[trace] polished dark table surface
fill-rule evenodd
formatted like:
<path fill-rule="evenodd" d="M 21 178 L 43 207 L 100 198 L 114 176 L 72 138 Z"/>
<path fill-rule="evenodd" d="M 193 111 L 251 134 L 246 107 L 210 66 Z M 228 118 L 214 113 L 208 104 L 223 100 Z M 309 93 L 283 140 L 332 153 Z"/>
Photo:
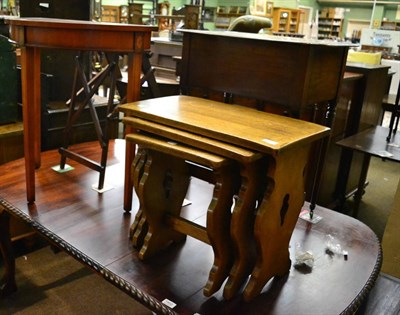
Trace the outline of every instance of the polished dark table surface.
<path fill-rule="evenodd" d="M 129 228 L 135 216 L 135 210 L 130 214 L 124 212 L 122 207 L 125 141 L 119 140 L 110 143 L 108 166 L 106 173 L 106 184 L 113 186 L 112 190 L 99 194 L 90 187 L 97 182 L 98 173 L 72 161 L 75 170 L 61 174 L 50 169 L 59 162 L 59 155 L 55 150 L 42 153 L 42 167 L 37 171 L 36 204 L 27 204 L 24 177 L 24 160 L 19 160 L 0 166 L 0 215 L 3 210 L 26 222 L 49 240 L 122 290 L 158 313 L 205 314 L 305 314 L 313 313 L 326 314 L 353 313 L 371 289 L 379 273 L 381 262 L 381 247 L 376 235 L 366 225 L 355 219 L 322 207 L 316 207 L 315 214 L 324 218 L 318 224 L 311 224 L 299 218 L 290 243 L 291 268 L 287 277 L 274 279 L 265 286 L 260 296 L 246 304 L 240 295 L 228 302 L 222 299 L 222 293 L 218 291 L 213 297 L 206 298 L 202 292 L 213 258 L 211 247 L 190 237 L 183 243 L 147 262 L 140 261 L 129 240 Z M 193 178 L 187 197 L 192 203 L 182 209 L 182 215 L 199 224 L 205 224 L 205 207 L 210 201 L 213 186 Z M 315 260 L 312 270 L 294 268 L 295 251 L 299 244 L 302 249 L 312 251 Z M 326 253 L 326 237 L 331 234 L 348 254 L 347 260 L 341 255 Z M 75 146 L 74 150 L 93 159 L 99 158 L 98 144 L 94 142 Z M 166 298 L 178 305 L 172 311 L 161 302 Z M 135 197 L 133 210 L 139 206 Z"/>
<path fill-rule="evenodd" d="M 368 129 L 349 137 L 337 142 L 338 145 L 348 149 L 354 150 L 372 156 L 380 157 L 386 159 L 398 162 L 400 162 L 400 135 L 399 130 L 397 133 L 393 133 L 391 139 L 388 143 L 386 139 L 389 133 L 389 129 L 385 127 L 380 126 L 376 126 Z"/>

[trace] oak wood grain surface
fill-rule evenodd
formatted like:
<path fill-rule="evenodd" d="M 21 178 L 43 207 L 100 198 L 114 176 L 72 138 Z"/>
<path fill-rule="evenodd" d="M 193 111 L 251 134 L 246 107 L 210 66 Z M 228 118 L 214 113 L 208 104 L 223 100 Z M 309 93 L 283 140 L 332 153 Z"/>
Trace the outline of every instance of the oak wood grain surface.
<path fill-rule="evenodd" d="M 139 261 L 137 253 L 129 241 L 129 229 L 138 205 L 135 197 L 132 215 L 123 211 L 123 189 L 125 140 L 118 140 L 110 144 L 106 183 L 116 187 L 100 195 L 90 187 L 97 182 L 98 173 L 72 161 L 73 171 L 59 174 L 50 168 L 59 162 L 59 155 L 55 150 L 42 153 L 42 167 L 36 171 L 37 183 L 36 187 L 37 199 L 35 205 L 27 204 L 25 196 L 24 161 L 18 160 L 0 166 L 0 202 L 7 212 L 48 231 L 61 239 L 58 245 L 64 249 L 73 247 L 69 254 L 93 269 L 94 263 L 105 267 L 98 272 L 113 284 L 150 307 L 148 300 L 138 298 L 137 289 L 160 301 L 168 299 L 178 304 L 173 311 L 184 314 L 297 314 L 322 313 L 329 314 L 352 313 L 373 286 L 380 269 L 381 251 L 376 235 L 360 221 L 321 207 L 316 207 L 315 214 L 324 217 L 318 224 L 310 225 L 299 218 L 290 243 L 290 258 L 294 264 L 297 245 L 312 252 L 315 259 L 313 268 L 309 270 L 292 266 L 288 276 L 274 279 L 265 286 L 261 294 L 250 303 L 245 303 L 239 294 L 228 302 L 222 299 L 222 289 L 208 299 L 202 292 L 213 258 L 210 246 L 190 237 L 184 242 L 146 262 Z M 204 226 L 206 204 L 210 202 L 213 185 L 192 178 L 187 196 L 192 203 L 182 209 L 181 215 Z M 326 253 L 326 234 L 332 235 L 348 253 L 347 261 L 340 255 Z M 99 158 L 98 143 L 86 143 L 74 146 L 74 150 L 93 159 Z"/>
<path fill-rule="evenodd" d="M 280 151 L 291 146 L 302 146 L 329 134 L 329 128 L 305 121 L 258 111 L 243 106 L 233 105 L 195 97 L 181 95 L 152 99 L 121 105 L 118 109 L 127 115 L 153 121 L 214 139 L 226 142 L 260 152 L 270 154 L 274 156 Z"/>
<path fill-rule="evenodd" d="M 256 160 L 262 157 L 262 154 L 257 152 L 253 152 L 237 146 L 234 146 L 228 143 L 214 140 L 206 137 L 197 135 L 163 125 L 153 122 L 133 117 L 123 117 L 123 124 L 132 126 L 135 129 L 139 129 L 163 137 L 176 141 L 184 143 L 189 143 L 197 148 L 202 149 L 206 151 L 213 152 L 216 154 L 246 163 Z"/>

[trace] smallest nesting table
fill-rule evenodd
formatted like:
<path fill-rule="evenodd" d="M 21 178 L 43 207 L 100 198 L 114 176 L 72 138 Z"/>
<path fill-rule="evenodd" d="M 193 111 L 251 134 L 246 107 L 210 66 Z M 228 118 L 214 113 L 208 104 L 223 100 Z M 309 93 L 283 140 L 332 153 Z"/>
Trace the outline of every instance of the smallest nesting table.
<path fill-rule="evenodd" d="M 132 132 L 126 135 L 127 147 L 138 143 L 139 149 L 135 159 L 128 154 L 126 162 L 126 172 L 131 180 L 124 185 L 134 185 L 140 201 L 140 209 L 131 229 L 131 237 L 142 259 L 156 254 L 172 242 L 182 240 L 187 234 L 211 245 L 214 253 L 214 260 L 204 292 L 207 297 L 218 291 L 224 281 L 228 279 L 224 288 L 224 297 L 230 299 L 245 285 L 243 293 L 245 300 L 250 300 L 259 294 L 268 280 L 277 275 L 284 275 L 290 270 L 289 242 L 304 200 L 304 183 L 309 151 L 313 142 L 328 135 L 329 128 L 304 121 L 258 111 L 241 106 L 231 105 L 190 96 L 172 96 L 141 101 L 120 106 L 119 110 L 125 114 L 124 122 Z M 191 176 L 202 177 L 204 173 L 215 185 L 213 196 L 207 212 L 207 222 L 205 228 L 180 218 L 179 214 Z M 126 152 L 133 152 L 132 147 Z"/>

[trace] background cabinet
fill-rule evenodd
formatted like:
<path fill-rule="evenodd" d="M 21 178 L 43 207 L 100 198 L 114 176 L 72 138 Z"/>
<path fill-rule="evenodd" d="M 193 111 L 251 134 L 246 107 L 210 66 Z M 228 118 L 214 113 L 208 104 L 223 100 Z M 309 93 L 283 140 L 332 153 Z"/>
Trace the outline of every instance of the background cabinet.
<path fill-rule="evenodd" d="M 129 6 L 127 5 L 122 5 L 118 6 L 112 5 L 102 5 L 101 8 L 101 22 L 122 23 L 127 24 L 129 21 Z"/>
<path fill-rule="evenodd" d="M 291 9 L 285 8 L 280 8 L 276 7 L 278 8 L 274 8 L 273 15 L 273 24 L 272 28 L 273 32 L 292 33 L 298 33 L 300 13 L 300 10 Z"/>
<path fill-rule="evenodd" d="M 247 7 L 240 7 L 234 6 L 232 7 L 218 7 L 217 10 L 216 15 L 215 26 L 216 30 L 226 30 L 235 19 L 247 13 L 246 12 Z"/>
<path fill-rule="evenodd" d="M 319 17 L 318 26 L 318 38 L 321 39 L 329 39 L 340 38 L 341 36 L 343 20 L 342 18 L 335 18 Z"/>
<path fill-rule="evenodd" d="M 129 3 L 129 10 L 128 23 L 131 24 L 143 24 L 142 18 L 143 8 L 144 3 Z"/>
<path fill-rule="evenodd" d="M 95 0 L 71 0 L 67 1 L 55 0 L 51 1 L 31 0 L 19 0 L 20 17 L 33 17 L 56 18 L 67 19 L 86 20 L 90 20 L 98 15 L 100 2 L 96 2 Z"/>
<path fill-rule="evenodd" d="M 391 30 L 400 31 L 400 21 L 382 21 L 380 29 L 387 30 Z"/>
<path fill-rule="evenodd" d="M 120 10 L 119 6 L 107 5 L 102 5 L 101 16 L 102 23 L 103 22 L 108 22 L 119 23 L 120 21 Z"/>

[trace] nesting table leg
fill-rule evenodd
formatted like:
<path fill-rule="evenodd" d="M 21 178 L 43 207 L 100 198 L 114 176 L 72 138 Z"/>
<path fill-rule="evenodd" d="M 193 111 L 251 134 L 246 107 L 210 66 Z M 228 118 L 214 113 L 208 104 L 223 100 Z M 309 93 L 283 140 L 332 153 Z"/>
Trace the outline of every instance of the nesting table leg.
<path fill-rule="evenodd" d="M 289 242 L 295 226 L 304 201 L 304 171 L 308 158 L 309 146 L 304 146 L 282 152 L 276 157 L 271 157 L 267 173 L 267 187 L 264 194 L 263 200 L 257 212 L 254 230 L 255 238 L 259 251 L 257 254 L 257 260 L 249 281 L 244 291 L 244 298 L 247 302 L 258 295 L 269 280 L 275 276 L 282 276 L 288 273 L 291 263 L 289 256 Z"/>
<path fill-rule="evenodd" d="M 204 291 L 205 296 L 210 296 L 218 290 L 229 275 L 233 262 L 233 249 L 230 232 L 231 212 L 234 194 L 239 186 L 240 181 L 238 164 L 224 158 L 202 151 L 168 142 L 142 134 L 128 135 L 128 141 L 136 141 L 141 147 L 132 164 L 133 181 L 139 198 L 140 207 L 130 231 L 133 243 L 139 250 L 139 258 L 144 260 L 158 253 L 172 243 L 185 239 L 187 234 L 213 246 L 214 260 Z M 203 227 L 189 222 L 180 216 L 183 201 L 186 195 L 191 175 L 190 168 L 186 160 L 212 168 L 215 184 L 212 199 L 207 211 L 207 226 Z M 255 202 L 251 202 L 253 208 Z"/>
<path fill-rule="evenodd" d="M 147 259 L 159 252 L 173 242 L 178 242 L 185 239 L 186 235 L 175 231 L 165 223 L 164 219 L 166 214 L 174 216 L 179 216 L 188 187 L 190 179 L 188 167 L 183 159 L 152 150 L 147 150 L 147 157 L 144 169 L 143 176 L 141 177 L 138 192 L 139 200 L 147 221 L 148 229 L 142 246 L 139 252 L 139 259 Z"/>
<path fill-rule="evenodd" d="M 264 159 L 260 159 L 250 164 L 241 166 L 241 185 L 236 203 L 232 215 L 230 232 L 234 250 L 234 263 L 224 289 L 223 295 L 225 299 L 231 299 L 238 293 L 250 274 L 255 264 L 256 258 L 256 250 L 254 240 L 254 225 L 256 206 L 257 201 L 261 196 L 264 187 L 263 176 L 265 173 L 266 164 Z"/>
<path fill-rule="evenodd" d="M 236 169 L 230 165 L 213 171 L 217 179 L 215 186 L 212 199 L 207 212 L 207 232 L 214 254 L 214 260 L 213 265 L 210 271 L 208 280 L 203 291 L 205 296 L 210 296 L 217 291 L 228 276 L 233 263 L 233 250 L 230 235 L 231 209 L 233 201 L 233 197 L 238 179 Z"/>
<path fill-rule="evenodd" d="M 144 238 L 146 234 L 148 229 L 147 222 L 145 219 L 141 203 L 140 206 L 136 214 L 135 219 L 130 228 L 130 238 L 132 241 L 134 247 L 140 248 L 143 244 Z M 134 186 L 137 190 L 139 187 L 140 181 L 142 177 L 144 172 L 144 168 L 146 161 L 146 151 L 142 149 L 138 149 L 137 153 L 132 164 L 131 169 L 132 179 Z"/>

